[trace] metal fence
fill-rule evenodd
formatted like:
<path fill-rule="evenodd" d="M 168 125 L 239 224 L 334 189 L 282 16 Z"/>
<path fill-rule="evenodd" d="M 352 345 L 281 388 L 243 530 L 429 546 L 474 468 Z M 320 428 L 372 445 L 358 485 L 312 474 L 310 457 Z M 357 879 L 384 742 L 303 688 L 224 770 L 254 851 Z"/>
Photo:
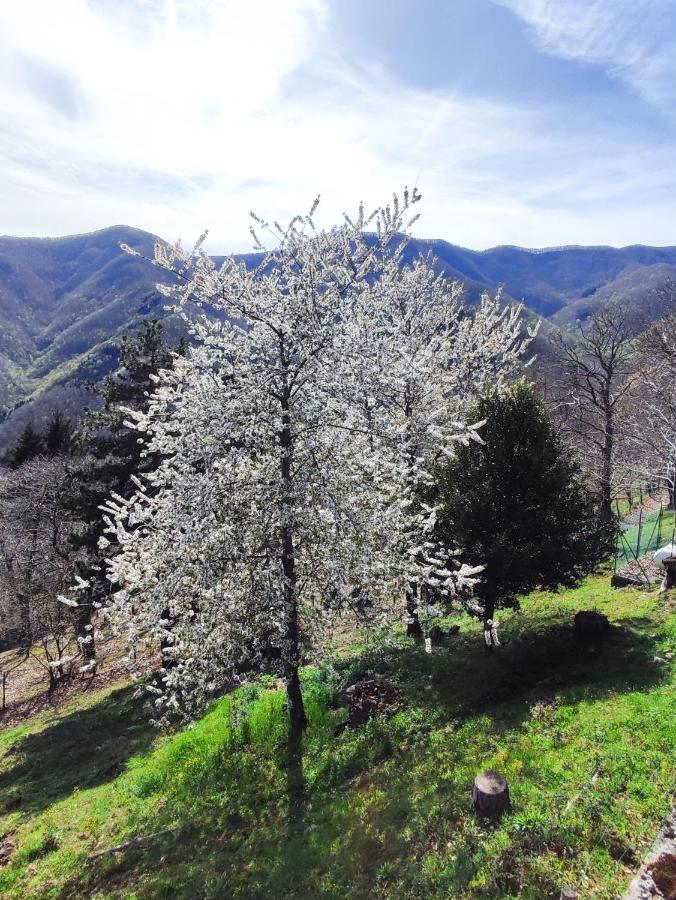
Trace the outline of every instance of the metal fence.
<path fill-rule="evenodd" d="M 650 511 L 639 510 L 635 521 L 621 523 L 615 559 L 615 569 L 633 560 L 637 560 L 667 544 L 674 541 L 676 534 L 676 526 L 674 511 L 667 510 L 661 503 L 658 508 Z"/>

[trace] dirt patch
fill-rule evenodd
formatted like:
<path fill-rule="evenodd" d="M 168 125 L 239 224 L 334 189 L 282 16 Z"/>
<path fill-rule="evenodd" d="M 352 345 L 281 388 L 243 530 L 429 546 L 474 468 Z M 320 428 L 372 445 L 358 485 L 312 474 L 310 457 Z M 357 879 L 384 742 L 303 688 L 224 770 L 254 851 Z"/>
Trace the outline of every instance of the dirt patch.
<path fill-rule="evenodd" d="M 364 724 L 376 715 L 392 715 L 405 706 L 405 699 L 400 689 L 390 682 L 383 679 L 369 679 L 358 682 L 346 690 L 349 698 L 348 724 L 352 727 L 357 727 Z"/>
<path fill-rule="evenodd" d="M 664 570 L 653 561 L 653 554 L 649 553 L 637 560 L 631 560 L 616 570 L 613 576 L 613 586 L 619 587 L 628 586 L 644 586 L 648 584 L 660 584 L 664 576 Z"/>
<path fill-rule="evenodd" d="M 648 867 L 656 886 L 667 900 L 676 900 L 676 854 L 672 853 L 663 855 Z"/>
<path fill-rule="evenodd" d="M 10 862 L 12 854 L 16 847 L 16 844 L 13 839 L 14 832 L 11 832 L 0 839 L 0 867 L 6 865 Z"/>

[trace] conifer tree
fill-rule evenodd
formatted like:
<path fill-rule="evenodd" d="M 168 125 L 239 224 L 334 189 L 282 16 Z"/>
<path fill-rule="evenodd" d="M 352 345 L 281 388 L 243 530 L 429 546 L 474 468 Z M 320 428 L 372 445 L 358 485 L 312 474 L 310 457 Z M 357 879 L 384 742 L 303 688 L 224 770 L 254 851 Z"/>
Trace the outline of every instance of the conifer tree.
<path fill-rule="evenodd" d="M 78 576 L 89 586 L 78 594 L 78 628 L 84 656 L 93 666 L 95 658 L 94 639 L 91 623 L 93 610 L 102 603 L 111 588 L 104 571 L 104 558 L 111 555 L 111 547 L 107 547 L 105 554 L 99 548 L 103 525 L 100 507 L 112 493 L 126 498 L 134 492 L 133 477 L 141 472 L 151 470 L 155 463 L 154 457 L 143 456 L 144 446 L 139 434 L 125 423 L 130 410 L 139 411 L 145 409 L 152 386 L 152 379 L 161 369 L 173 366 L 174 351 L 163 342 L 161 323 L 156 320 L 146 321 L 137 336 L 123 338 L 120 347 L 118 369 L 92 388 L 102 401 L 102 408 L 89 411 L 75 436 L 76 447 L 80 455 L 71 468 L 74 490 L 71 500 L 72 509 L 81 526 L 71 534 L 71 544 L 80 555 Z"/>
<path fill-rule="evenodd" d="M 43 430 L 43 438 L 45 450 L 48 456 L 52 457 L 61 454 L 65 454 L 69 452 L 71 445 L 73 433 L 73 427 L 72 420 L 66 416 L 61 407 L 56 407 L 52 412 Z"/>
<path fill-rule="evenodd" d="M 21 433 L 16 444 L 9 454 L 9 467 L 13 469 L 19 468 L 23 463 L 44 453 L 44 444 L 42 435 L 35 427 L 32 421 L 29 421 Z"/>
<path fill-rule="evenodd" d="M 446 542 L 462 548 L 462 558 L 485 567 L 473 591 L 480 604 L 474 611 L 483 617 L 487 649 L 493 645 L 493 620 L 496 609 L 518 607 L 518 596 L 539 587 L 572 586 L 607 557 L 614 543 L 614 525 L 601 521 L 592 495 L 581 479 L 578 463 L 562 443 L 541 398 L 531 386 L 522 381 L 506 391 L 491 389 L 480 398 L 471 414 L 473 421 L 486 420 L 479 432 L 483 441 L 461 446 L 439 473 L 440 511 L 437 527 Z"/>

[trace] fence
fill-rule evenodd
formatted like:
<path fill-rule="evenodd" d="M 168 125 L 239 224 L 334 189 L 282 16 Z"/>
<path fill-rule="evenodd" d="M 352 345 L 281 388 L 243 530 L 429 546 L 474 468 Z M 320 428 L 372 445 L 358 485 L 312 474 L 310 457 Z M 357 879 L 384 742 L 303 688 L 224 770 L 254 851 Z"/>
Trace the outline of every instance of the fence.
<path fill-rule="evenodd" d="M 615 569 L 631 561 L 636 560 L 675 540 L 676 534 L 675 511 L 665 509 L 662 503 L 658 508 L 647 512 L 639 510 L 637 523 L 621 524 L 621 528 L 616 549 L 615 564 Z"/>

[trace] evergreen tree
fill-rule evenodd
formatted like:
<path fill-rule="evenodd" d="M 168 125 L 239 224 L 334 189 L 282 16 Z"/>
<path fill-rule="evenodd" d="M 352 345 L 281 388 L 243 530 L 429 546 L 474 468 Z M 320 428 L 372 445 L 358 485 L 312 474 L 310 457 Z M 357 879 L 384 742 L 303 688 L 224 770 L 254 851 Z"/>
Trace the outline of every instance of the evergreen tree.
<path fill-rule="evenodd" d="M 520 382 L 507 392 L 494 389 L 481 396 L 469 418 L 473 421 L 486 420 L 479 432 L 484 444 L 473 442 L 459 448 L 437 477 L 442 510 L 437 525 L 442 536 L 462 547 L 464 561 L 486 566 L 474 591 L 481 605 L 486 645 L 490 650 L 494 640 L 493 619 L 496 608 L 518 608 L 518 596 L 539 587 L 549 588 L 574 585 L 608 556 L 614 544 L 614 525 L 601 522 L 593 497 L 581 479 L 577 461 L 562 444 L 541 398 L 530 385 Z"/>
<path fill-rule="evenodd" d="M 16 444 L 9 454 L 9 467 L 13 469 L 19 468 L 23 463 L 44 453 L 44 444 L 42 435 L 35 427 L 32 421 L 29 421 L 22 431 Z"/>
<path fill-rule="evenodd" d="M 56 407 L 53 411 L 44 428 L 43 433 L 43 439 L 46 453 L 51 457 L 61 454 L 65 454 L 69 452 L 71 445 L 73 433 L 73 425 L 71 419 L 67 417 L 60 407 Z"/>
<path fill-rule="evenodd" d="M 94 608 L 103 601 L 110 588 L 104 569 L 104 558 L 111 555 L 111 546 L 103 552 L 98 545 L 103 533 L 101 506 L 113 492 L 126 498 L 134 492 L 132 477 L 139 473 L 152 470 L 156 464 L 156 458 L 143 455 L 143 443 L 139 441 L 139 434 L 125 424 L 128 414 L 125 410 L 143 410 L 153 389 L 152 377 L 163 368 L 172 368 L 175 352 L 163 342 L 161 322 L 154 320 L 145 322 L 139 334 L 133 337 L 125 336 L 121 342 L 118 369 L 92 388 L 102 401 L 101 409 L 89 411 L 75 435 L 75 444 L 80 456 L 71 468 L 74 490 L 71 500 L 72 510 L 82 525 L 71 534 L 71 545 L 82 554 L 78 574 L 89 586 L 78 595 L 78 635 L 81 641 L 85 658 L 94 664 L 95 652 L 91 621 Z"/>

